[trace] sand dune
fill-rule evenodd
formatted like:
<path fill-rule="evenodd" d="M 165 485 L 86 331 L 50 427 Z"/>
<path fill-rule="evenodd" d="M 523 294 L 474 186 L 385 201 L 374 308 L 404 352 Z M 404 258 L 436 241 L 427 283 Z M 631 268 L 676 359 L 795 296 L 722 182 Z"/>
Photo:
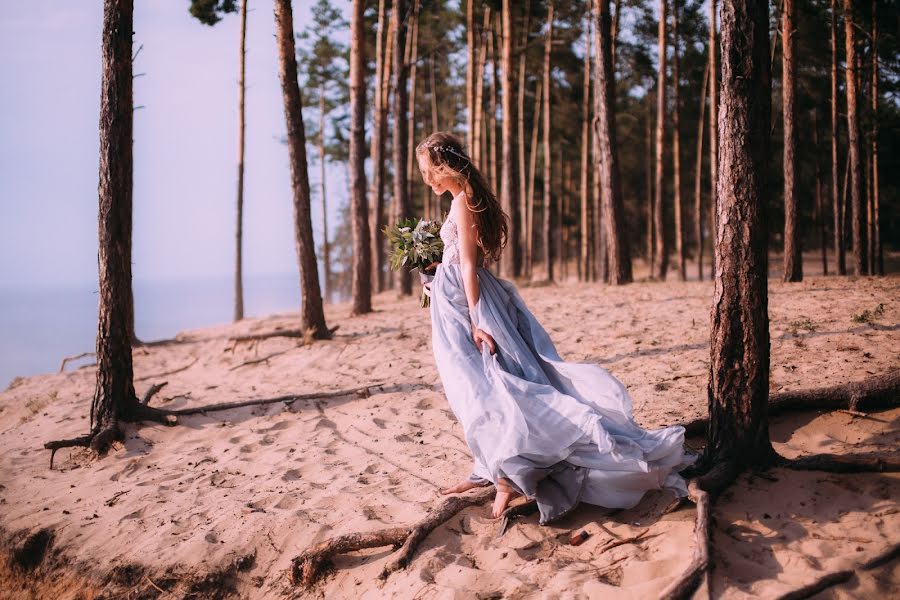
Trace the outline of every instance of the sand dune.
<path fill-rule="evenodd" d="M 139 397 L 152 383 L 169 382 L 151 403 L 170 408 L 371 386 L 368 397 L 357 394 L 236 409 L 180 418 L 180 427 L 130 426 L 125 443 L 98 461 L 86 451 L 60 450 L 52 472 L 43 442 L 87 433 L 94 367 L 16 380 L 0 397 L 0 524 L 6 553 L 43 527 L 52 532 L 51 553 L 31 572 L 2 567 L 0 597 L 213 597 L 230 592 L 249 598 L 654 598 L 687 566 L 692 552 L 694 510 L 690 505 L 665 515 L 671 497 L 651 493 L 634 509 L 616 512 L 585 506 L 545 528 L 534 517 L 518 520 L 501 539 L 487 506 L 467 509 L 431 533 L 408 569 L 379 582 L 390 548 L 339 557 L 329 575 L 311 591 L 292 588 L 288 575 L 291 559 L 316 542 L 343 533 L 411 524 L 439 502 L 438 488 L 466 475 L 471 464 L 462 432 L 446 405 L 430 350 L 430 318 L 414 299 L 398 300 L 388 292 L 376 298 L 377 313 L 350 318 L 348 304 L 328 307 L 329 325 L 340 324 L 334 340 L 305 345 L 290 337 L 234 344 L 228 337 L 298 326 L 292 313 L 182 333 L 175 343 L 135 350 L 135 384 Z M 842 475 L 775 471 L 745 474 L 716 504 L 714 596 L 724 598 L 776 597 L 831 570 L 851 567 L 900 540 L 900 476 L 891 474 Z M 639 422 L 650 428 L 705 415 L 711 283 L 637 283 L 623 288 L 578 284 L 525 288 L 522 294 L 568 360 L 600 362 L 631 389 Z M 881 279 L 809 278 L 801 284 L 770 283 L 771 389 L 777 391 L 844 383 L 900 368 L 900 277 Z M 900 409 L 862 418 L 842 413 L 788 415 L 773 421 L 770 436 L 781 453 L 886 451 L 898 448 Z M 900 593 L 900 565 L 895 561 L 830 590 L 828 598 L 881 598 Z M 600 552 L 605 543 L 646 531 L 639 540 Z M 565 542 L 570 533 L 584 529 L 591 536 L 577 548 Z M 853 321 L 867 309 L 870 322 Z"/>

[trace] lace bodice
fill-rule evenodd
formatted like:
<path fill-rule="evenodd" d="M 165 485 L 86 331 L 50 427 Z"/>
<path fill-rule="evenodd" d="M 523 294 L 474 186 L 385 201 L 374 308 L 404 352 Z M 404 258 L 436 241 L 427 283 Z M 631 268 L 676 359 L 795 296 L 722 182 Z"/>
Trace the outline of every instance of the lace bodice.
<path fill-rule="evenodd" d="M 452 213 L 448 213 L 439 232 L 441 238 L 444 244 L 443 254 L 441 262 L 448 265 L 460 263 L 459 256 L 458 231 L 456 221 L 451 217 Z"/>

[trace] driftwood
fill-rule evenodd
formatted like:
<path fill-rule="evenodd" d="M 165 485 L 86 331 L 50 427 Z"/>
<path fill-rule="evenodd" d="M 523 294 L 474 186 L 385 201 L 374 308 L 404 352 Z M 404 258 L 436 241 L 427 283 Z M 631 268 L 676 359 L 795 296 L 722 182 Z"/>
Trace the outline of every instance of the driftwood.
<path fill-rule="evenodd" d="M 803 600 L 821 592 L 835 585 L 849 581 L 858 571 L 869 571 L 900 556 L 900 543 L 895 543 L 874 557 L 861 564 L 855 569 L 847 569 L 831 572 L 800 588 L 791 591 L 778 597 L 778 600 Z"/>
<path fill-rule="evenodd" d="M 431 531 L 466 508 L 483 504 L 491 500 L 495 492 L 494 486 L 478 488 L 474 493 L 445 499 L 440 505 L 431 511 L 420 521 L 408 527 L 390 528 L 368 533 L 356 533 L 344 535 L 324 541 L 309 549 L 292 560 L 292 583 L 308 587 L 315 582 L 330 559 L 337 555 L 369 548 L 388 546 L 400 547 L 395 556 L 382 571 L 380 578 L 385 579 L 393 572 L 403 569 L 411 562 L 413 555 L 421 542 L 426 538 Z"/>
<path fill-rule="evenodd" d="M 772 415 L 787 412 L 810 410 L 845 410 L 860 414 L 862 410 L 869 410 L 881 408 L 891 408 L 900 406 L 900 370 L 869 378 L 862 381 L 827 387 L 770 394 L 768 413 Z M 687 436 L 699 436 L 705 433 L 709 418 L 699 418 L 682 424 L 685 428 Z"/>

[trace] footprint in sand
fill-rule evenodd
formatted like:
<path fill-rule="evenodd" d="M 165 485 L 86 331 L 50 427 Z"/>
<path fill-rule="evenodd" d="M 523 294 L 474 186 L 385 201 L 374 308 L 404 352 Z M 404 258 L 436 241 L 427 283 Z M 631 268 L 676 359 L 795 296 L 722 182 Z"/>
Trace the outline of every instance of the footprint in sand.
<path fill-rule="evenodd" d="M 276 423 L 272 426 L 266 429 L 259 430 L 263 432 L 279 431 L 287 429 L 291 427 L 296 423 L 292 420 L 283 420 Z"/>
<path fill-rule="evenodd" d="M 295 481 L 302 478 L 302 474 L 299 469 L 291 469 L 283 473 L 282 480 L 287 481 Z"/>
<path fill-rule="evenodd" d="M 337 429 L 337 425 L 332 421 L 324 417 L 321 417 L 315 426 L 313 430 L 317 430 L 322 428 Z"/>

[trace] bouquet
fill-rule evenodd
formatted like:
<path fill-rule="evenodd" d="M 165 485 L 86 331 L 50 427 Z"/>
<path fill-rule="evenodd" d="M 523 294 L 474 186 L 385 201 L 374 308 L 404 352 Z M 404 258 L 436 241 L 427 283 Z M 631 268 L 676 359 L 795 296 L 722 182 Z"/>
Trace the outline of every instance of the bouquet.
<path fill-rule="evenodd" d="M 442 222 L 414 218 L 401 220 L 394 227 L 387 227 L 383 230 L 393 248 L 390 257 L 390 263 L 392 270 L 399 270 L 403 268 L 416 269 L 420 272 L 420 278 L 423 284 L 428 284 L 433 279 L 433 275 L 426 273 L 426 268 L 433 263 L 441 260 L 443 252 L 443 242 L 439 235 Z M 423 292 L 421 303 L 422 307 L 428 307 L 430 303 L 427 286 Z"/>

